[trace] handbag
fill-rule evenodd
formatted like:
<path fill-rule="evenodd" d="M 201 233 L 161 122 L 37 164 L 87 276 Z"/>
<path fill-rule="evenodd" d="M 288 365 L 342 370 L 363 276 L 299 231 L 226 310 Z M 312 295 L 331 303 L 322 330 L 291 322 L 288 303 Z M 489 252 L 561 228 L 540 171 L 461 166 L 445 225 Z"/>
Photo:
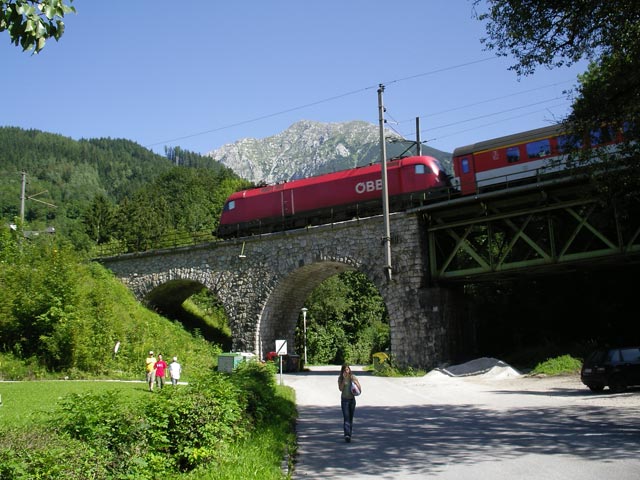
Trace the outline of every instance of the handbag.
<path fill-rule="evenodd" d="M 356 383 L 352 381 L 351 384 L 350 389 L 351 393 L 355 396 L 359 396 L 361 392 Z"/>

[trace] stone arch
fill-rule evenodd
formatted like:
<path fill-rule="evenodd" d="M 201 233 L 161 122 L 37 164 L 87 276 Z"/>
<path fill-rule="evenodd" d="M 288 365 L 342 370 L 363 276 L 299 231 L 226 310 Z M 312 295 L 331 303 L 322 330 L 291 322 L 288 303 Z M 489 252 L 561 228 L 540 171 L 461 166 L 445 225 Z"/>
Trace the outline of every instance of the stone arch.
<path fill-rule="evenodd" d="M 222 304 L 222 299 L 210 287 L 197 280 L 189 279 L 172 279 L 156 286 L 148 291 L 140 301 L 148 308 L 168 318 L 179 322 L 187 331 L 192 332 L 198 331 L 201 336 L 208 341 L 219 345 L 224 349 L 230 349 L 231 339 L 223 328 L 215 327 L 198 317 L 193 315 L 182 306 L 185 300 L 205 289 Z"/>
<path fill-rule="evenodd" d="M 198 281 L 187 279 L 174 279 L 166 282 L 152 289 L 144 296 L 143 301 L 146 305 L 151 306 L 165 307 L 173 305 L 180 305 L 188 298 L 194 294 L 207 287 Z"/>
<path fill-rule="evenodd" d="M 258 338 L 256 343 L 259 356 L 263 358 L 270 351 L 274 350 L 276 339 L 287 339 L 289 353 L 302 354 L 302 346 L 295 345 L 295 330 L 301 309 L 306 299 L 317 286 L 330 277 L 348 271 L 360 271 L 368 276 L 366 271 L 356 268 L 352 262 L 346 261 L 325 260 L 308 264 L 294 270 L 280 280 L 267 301 L 261 313 L 257 329 Z"/>

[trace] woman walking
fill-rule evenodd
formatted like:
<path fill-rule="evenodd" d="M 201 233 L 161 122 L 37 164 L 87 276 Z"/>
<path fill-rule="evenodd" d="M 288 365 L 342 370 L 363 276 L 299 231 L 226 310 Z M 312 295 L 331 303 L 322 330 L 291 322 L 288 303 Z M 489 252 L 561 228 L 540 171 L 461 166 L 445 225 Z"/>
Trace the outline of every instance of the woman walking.
<path fill-rule="evenodd" d="M 349 365 L 347 364 L 342 364 L 341 373 L 338 379 L 338 387 L 341 392 L 341 405 L 343 416 L 344 439 L 348 444 L 351 440 L 353 420 L 356 404 L 355 396 L 359 395 L 361 391 L 361 386 L 357 377 L 353 374 Z"/>

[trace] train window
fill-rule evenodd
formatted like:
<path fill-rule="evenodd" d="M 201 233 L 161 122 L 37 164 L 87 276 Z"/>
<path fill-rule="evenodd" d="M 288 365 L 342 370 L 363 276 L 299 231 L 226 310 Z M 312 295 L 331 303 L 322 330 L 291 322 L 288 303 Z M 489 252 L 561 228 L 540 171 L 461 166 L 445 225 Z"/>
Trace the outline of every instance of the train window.
<path fill-rule="evenodd" d="M 233 200 L 228 202 L 227 202 L 224 207 L 224 210 L 229 211 L 234 209 L 235 207 L 235 201 Z"/>
<path fill-rule="evenodd" d="M 506 151 L 506 155 L 508 163 L 513 163 L 518 162 L 520 158 L 520 154 L 519 149 L 518 147 L 508 147 Z"/>
<path fill-rule="evenodd" d="M 598 128 L 590 132 L 590 137 L 591 145 L 594 146 L 611 142 L 614 138 L 614 134 L 611 128 L 606 128 L 602 129 Z"/>
<path fill-rule="evenodd" d="M 469 159 L 467 158 L 463 158 L 461 161 L 461 169 L 463 174 L 465 174 L 469 173 L 470 169 L 469 163 Z"/>
<path fill-rule="evenodd" d="M 567 153 L 573 150 L 581 148 L 582 144 L 581 140 L 578 136 L 574 135 L 561 135 L 557 138 L 559 151 L 562 153 Z"/>
<path fill-rule="evenodd" d="M 544 139 L 533 142 L 528 143 L 526 146 L 527 154 L 529 159 L 542 157 L 547 156 L 551 154 L 551 150 L 550 143 L 549 139 Z"/>
<path fill-rule="evenodd" d="M 415 174 L 420 175 L 427 173 L 426 172 L 426 166 L 422 164 L 419 164 L 415 165 Z"/>

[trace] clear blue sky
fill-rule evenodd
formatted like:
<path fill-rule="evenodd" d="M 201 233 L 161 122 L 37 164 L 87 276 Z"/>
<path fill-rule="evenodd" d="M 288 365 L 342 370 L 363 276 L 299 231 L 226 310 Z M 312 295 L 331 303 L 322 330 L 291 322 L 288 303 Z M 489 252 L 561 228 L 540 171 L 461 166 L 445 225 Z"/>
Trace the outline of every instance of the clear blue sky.
<path fill-rule="evenodd" d="M 262 138 L 277 134 L 297 121 L 344 122 L 358 119 L 378 125 L 377 85 L 385 84 L 384 101 L 389 126 L 407 138 L 415 139 L 415 117 L 420 117 L 422 141 L 444 151 L 485 139 L 547 125 L 565 116 L 571 104 L 562 92 L 573 87 L 585 64 L 569 69 L 540 69 L 532 76 L 520 79 L 508 68 L 514 61 L 483 50 L 484 25 L 474 18 L 471 0 L 315 0 L 241 0 L 225 1 L 203 0 L 75 0 L 76 14 L 65 18 L 66 32 L 59 42 L 51 40 L 39 55 L 31 55 L 12 45 L 6 32 L 0 34 L 1 89 L 0 125 L 33 128 L 74 138 L 127 138 L 162 154 L 165 144 L 203 153 L 243 138 Z"/>

